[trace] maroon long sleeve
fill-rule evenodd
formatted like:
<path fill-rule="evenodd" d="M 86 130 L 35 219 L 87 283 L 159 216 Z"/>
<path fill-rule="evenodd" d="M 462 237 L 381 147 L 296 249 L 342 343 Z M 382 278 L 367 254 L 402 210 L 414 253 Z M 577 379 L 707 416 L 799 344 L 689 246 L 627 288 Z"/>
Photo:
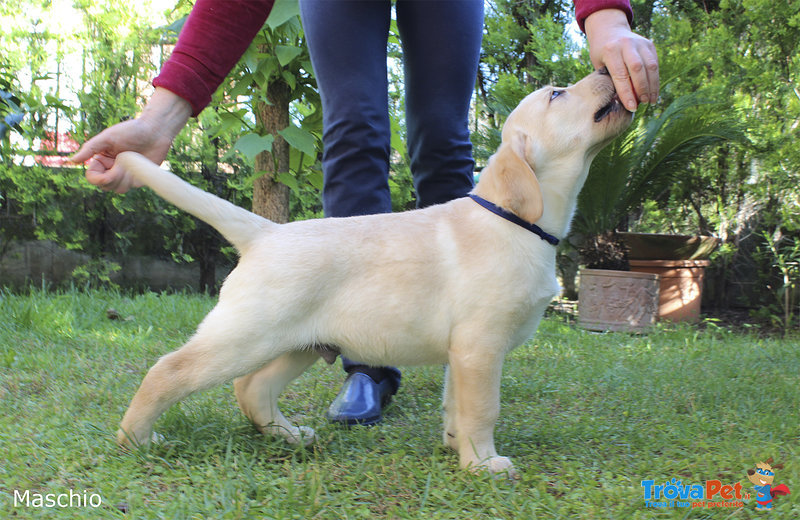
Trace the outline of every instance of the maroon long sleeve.
<path fill-rule="evenodd" d="M 166 88 L 190 102 L 195 117 L 209 103 L 214 92 L 237 63 L 267 18 L 275 0 L 198 0 L 184 26 L 171 56 L 164 64 L 160 73 L 152 83 L 156 86 Z M 632 21 L 632 12 L 629 0 L 575 0 L 576 18 L 582 31 L 587 17 L 597 11 L 604 9 L 619 9 L 626 13 L 628 20 Z"/>
<path fill-rule="evenodd" d="M 169 90 L 190 102 L 195 117 L 209 103 L 214 92 L 236 64 L 263 25 L 272 8 L 274 0 L 198 0 L 186 21 L 171 56 L 164 64 L 158 77 L 153 81 L 154 85 Z"/>
<path fill-rule="evenodd" d="M 632 23 L 633 15 L 629 0 L 574 0 L 577 21 L 581 31 L 585 32 L 585 21 L 592 13 L 605 9 L 617 9 L 625 12 L 629 23 Z"/>

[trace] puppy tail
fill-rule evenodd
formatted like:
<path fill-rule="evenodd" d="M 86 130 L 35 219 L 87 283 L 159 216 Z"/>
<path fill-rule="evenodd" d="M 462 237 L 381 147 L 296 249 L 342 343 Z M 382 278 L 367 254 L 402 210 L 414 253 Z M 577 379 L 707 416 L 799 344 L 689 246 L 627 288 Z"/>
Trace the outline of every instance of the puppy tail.
<path fill-rule="evenodd" d="M 240 251 L 246 249 L 251 240 L 262 230 L 277 224 L 200 189 L 186 182 L 175 175 L 160 168 L 147 158 L 135 152 L 123 152 L 116 157 L 116 163 L 124 168 L 143 184 L 149 187 L 164 199 L 215 228 L 233 245 Z"/>

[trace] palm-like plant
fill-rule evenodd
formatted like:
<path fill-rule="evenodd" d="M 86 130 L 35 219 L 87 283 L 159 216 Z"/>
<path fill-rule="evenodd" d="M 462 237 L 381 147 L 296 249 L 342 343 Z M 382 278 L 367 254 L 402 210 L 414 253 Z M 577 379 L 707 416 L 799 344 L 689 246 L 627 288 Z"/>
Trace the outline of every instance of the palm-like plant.
<path fill-rule="evenodd" d="M 628 131 L 603 150 L 594 161 L 578 202 L 578 208 L 572 227 L 574 235 L 583 237 L 585 252 L 594 252 L 592 259 L 585 263 L 591 267 L 612 268 L 607 264 L 618 265 L 620 250 L 613 238 L 614 232 L 620 223 L 647 200 L 659 197 L 688 172 L 688 166 L 704 150 L 727 141 L 741 141 L 745 139 L 743 129 L 731 113 L 731 107 L 719 102 L 710 102 L 697 92 L 674 99 L 659 115 L 650 118 L 640 117 Z M 609 247 L 604 251 L 597 250 L 604 243 Z"/>

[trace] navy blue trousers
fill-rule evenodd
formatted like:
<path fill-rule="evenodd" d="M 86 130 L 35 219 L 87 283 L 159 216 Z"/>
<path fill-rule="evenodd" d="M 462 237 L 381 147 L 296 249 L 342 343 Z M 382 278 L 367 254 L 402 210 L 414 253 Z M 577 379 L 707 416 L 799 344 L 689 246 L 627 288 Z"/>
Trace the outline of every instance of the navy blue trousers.
<path fill-rule="evenodd" d="M 341 217 L 392 212 L 388 182 L 391 132 L 388 105 L 387 42 L 391 17 L 391 0 L 300 0 L 301 17 L 322 102 L 323 116 L 323 207 L 326 216 Z M 477 74 L 483 25 L 483 0 L 396 0 L 396 13 L 403 49 L 407 144 L 418 207 L 424 207 L 464 196 L 472 189 L 474 165 L 468 125 L 469 106 Z M 392 367 L 383 367 L 377 378 L 392 377 L 399 386 L 400 372 Z M 346 359 L 343 365 L 348 372 L 367 368 Z"/>

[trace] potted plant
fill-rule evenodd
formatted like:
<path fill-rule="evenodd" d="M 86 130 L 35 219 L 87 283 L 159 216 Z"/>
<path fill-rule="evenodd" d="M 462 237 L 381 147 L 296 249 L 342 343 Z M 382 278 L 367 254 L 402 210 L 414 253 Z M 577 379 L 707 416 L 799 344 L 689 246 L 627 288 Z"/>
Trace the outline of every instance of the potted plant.
<path fill-rule="evenodd" d="M 659 299 L 659 274 L 635 273 L 630 270 L 626 248 L 614 231 L 589 236 L 578 251 L 586 267 L 580 270 L 580 285 L 578 311 L 579 323 L 582 327 L 592 330 L 631 331 L 636 332 L 645 330 L 654 324 L 657 315 Z"/>
<path fill-rule="evenodd" d="M 662 289 L 663 272 L 641 272 L 634 257 L 631 271 L 631 245 L 617 231 L 632 213 L 640 208 L 645 201 L 658 198 L 685 173 L 689 164 L 705 148 L 730 140 L 741 140 L 744 136 L 725 105 L 705 101 L 697 92 L 676 99 L 659 114 L 650 118 L 640 117 L 628 131 L 600 153 L 593 163 L 588 178 L 580 195 L 572 235 L 572 243 L 577 243 L 581 262 L 587 268 L 581 269 L 579 297 L 579 325 L 596 330 L 641 330 L 652 324 L 663 305 L 661 299 L 673 296 L 675 291 Z M 659 286 L 658 296 L 654 296 L 652 291 L 639 288 L 629 279 L 630 275 L 650 275 L 650 288 L 654 282 Z M 600 283 L 596 279 L 598 270 L 615 271 L 615 275 L 599 274 L 604 278 Z M 610 317 L 611 309 L 618 309 L 622 314 Z M 636 309 L 642 310 L 637 314 L 631 314 Z M 600 292 L 607 289 L 609 293 L 604 295 Z"/>
<path fill-rule="evenodd" d="M 618 235 L 627 248 L 631 272 L 658 274 L 660 278 L 660 290 L 658 316 L 660 320 L 696 322 L 700 315 L 704 274 L 710 262 L 708 258 L 720 241 L 715 237 L 701 236 L 620 232 Z"/>

